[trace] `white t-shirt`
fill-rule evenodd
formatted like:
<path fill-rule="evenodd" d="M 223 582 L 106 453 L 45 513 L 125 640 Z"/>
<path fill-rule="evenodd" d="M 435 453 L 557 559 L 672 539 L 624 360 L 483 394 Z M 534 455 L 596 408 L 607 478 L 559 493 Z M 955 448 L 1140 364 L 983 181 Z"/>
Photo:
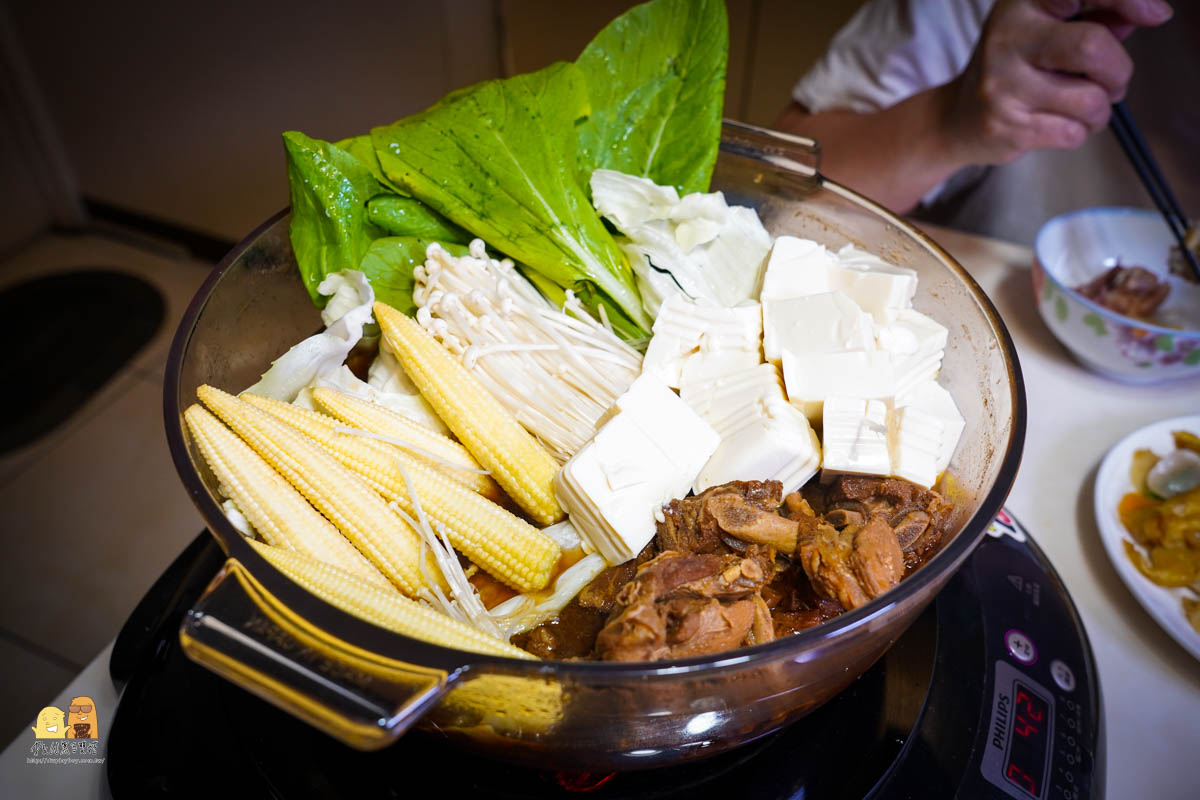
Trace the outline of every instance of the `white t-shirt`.
<path fill-rule="evenodd" d="M 985 20 L 996 0 L 873 0 L 864 5 L 835 37 L 822 57 L 794 87 L 793 98 L 813 113 L 836 109 L 866 113 L 887 108 L 921 91 L 945 84 L 960 74 L 969 61 Z"/>
<path fill-rule="evenodd" d="M 834 38 L 823 58 L 794 86 L 793 98 L 814 113 L 837 108 L 865 113 L 886 108 L 918 92 L 944 84 L 959 75 L 968 62 L 995 0 L 869 0 Z M 1039 225 L 1056 215 L 1079 208 L 1102 205 L 1154 207 L 1110 133 L 1102 130 L 1076 150 L 1038 150 L 1004 166 L 963 171 L 926 195 L 916 217 L 1032 246 Z M 1174 2 L 1175 17 L 1162 27 L 1137 31 L 1124 43 L 1136 66 L 1127 94 L 1128 104 L 1185 210 L 1200 217 L 1200 104 L 1182 101 L 1189 92 L 1179 87 L 1200 86 L 1200 50 L 1195 44 L 1200 28 L 1200 2 Z"/>
<path fill-rule="evenodd" d="M 812 114 L 834 109 L 868 113 L 885 109 L 917 93 L 949 82 L 965 70 L 995 0 L 872 0 L 864 5 L 837 34 L 822 57 L 794 87 L 792 97 Z M 977 183 L 988 172 L 986 167 L 966 168 L 930 189 L 921 199 L 921 206 L 928 207 Z"/>

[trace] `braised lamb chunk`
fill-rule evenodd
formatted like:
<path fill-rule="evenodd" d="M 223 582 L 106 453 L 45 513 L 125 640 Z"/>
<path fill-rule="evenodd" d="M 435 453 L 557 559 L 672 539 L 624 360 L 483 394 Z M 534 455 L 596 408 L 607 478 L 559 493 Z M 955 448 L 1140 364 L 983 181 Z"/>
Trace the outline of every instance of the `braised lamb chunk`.
<path fill-rule="evenodd" d="M 736 493 L 718 494 L 706 501 L 705 508 L 706 515 L 711 517 L 721 531 L 742 541 L 769 546 L 789 555 L 795 551 L 800 528 L 798 521 L 780 515 L 773 510 L 767 511 L 751 504 Z"/>
<path fill-rule="evenodd" d="M 866 515 L 862 512 L 844 508 L 835 508 L 825 514 L 825 520 L 839 530 L 850 525 L 860 526 L 866 522 Z"/>
<path fill-rule="evenodd" d="M 923 493 L 927 491 L 915 484 L 903 479 L 856 475 L 843 475 L 835 478 L 825 488 L 825 501 L 827 509 L 846 508 L 874 513 L 889 513 L 894 509 L 911 507 L 919 504 Z"/>
<path fill-rule="evenodd" d="M 620 591 L 636 574 L 637 564 L 633 559 L 624 563 L 607 569 L 590 582 L 576 597 L 576 602 L 582 606 L 606 613 L 610 612 L 616 604 L 616 598 Z"/>
<path fill-rule="evenodd" d="M 800 547 L 799 559 L 814 588 L 822 595 L 836 599 L 847 611 L 859 607 L 898 584 L 904 573 L 905 561 L 894 531 L 881 517 L 871 517 L 864 526 L 847 526 L 840 531 L 825 522 L 821 524 L 816 535 Z"/>
<path fill-rule="evenodd" d="M 573 602 L 585 608 L 593 609 L 608 614 L 616 604 L 616 598 L 621 589 L 635 576 L 638 566 L 652 559 L 656 554 L 656 550 L 651 541 L 639 554 L 636 558 L 604 570 L 595 578 L 578 594 Z"/>
<path fill-rule="evenodd" d="M 558 659 L 590 658 L 615 661 L 651 661 L 721 652 L 796 633 L 861 606 L 897 585 L 908 569 L 916 569 L 939 542 L 951 508 L 939 494 L 900 479 L 844 475 L 823 486 L 815 481 L 784 498 L 777 481 L 732 482 L 666 504 L 655 536 L 636 558 L 603 571 L 553 620 L 513 638 L 513 642 L 540 657 Z"/>
<path fill-rule="evenodd" d="M 774 574 L 774 554 L 770 549 L 752 545 L 745 554 L 711 554 L 689 555 L 667 551 L 641 566 L 633 580 L 624 586 L 617 597 L 617 610 L 596 638 L 596 655 L 603 660 L 622 661 L 649 661 L 719 652 L 741 646 L 750 636 L 759 642 L 769 635 L 761 618 L 761 610 L 753 599 Z"/>
<path fill-rule="evenodd" d="M 745 644 L 752 645 L 773 641 L 776 637 L 774 621 L 769 608 L 760 594 L 756 593 L 749 598 L 754 605 L 754 614 L 752 624 L 745 640 Z"/>
<path fill-rule="evenodd" d="M 902 550 L 906 550 L 914 546 L 918 541 L 929 529 L 932 520 L 928 512 L 921 510 L 915 510 L 907 513 L 895 524 L 894 529 L 899 543 Z"/>
<path fill-rule="evenodd" d="M 656 543 L 660 551 L 701 554 L 714 553 L 728 553 L 732 549 L 709 505 L 714 501 L 721 504 L 720 498 L 739 498 L 745 506 L 767 512 L 774 512 L 781 503 L 782 485 L 777 481 L 735 481 L 710 488 L 696 496 L 673 500 L 663 506 L 664 521 L 657 525 Z"/>
<path fill-rule="evenodd" d="M 807 500 L 798 493 L 793 492 L 784 498 L 783 509 L 783 516 L 797 524 L 797 535 L 796 546 L 787 554 L 792 555 L 796 553 L 801 545 L 810 540 L 817 534 L 818 528 L 822 523 L 821 519 Z"/>
<path fill-rule="evenodd" d="M 820 510 L 825 520 L 839 530 L 853 526 L 861 526 L 870 518 L 879 517 L 895 530 L 909 570 L 916 569 L 940 542 L 952 510 L 951 505 L 938 493 L 902 479 L 846 475 L 837 477 L 829 485 L 822 486 L 812 483 L 804 489 L 804 499 Z"/>
<path fill-rule="evenodd" d="M 678 597 L 666 601 L 662 606 L 665 629 L 665 644 L 669 648 L 667 658 L 684 658 L 735 649 L 744 643 L 751 631 L 754 622 L 755 606 L 751 598 L 725 603 L 714 599 Z M 618 657 L 610 660 L 628 660 Z"/>

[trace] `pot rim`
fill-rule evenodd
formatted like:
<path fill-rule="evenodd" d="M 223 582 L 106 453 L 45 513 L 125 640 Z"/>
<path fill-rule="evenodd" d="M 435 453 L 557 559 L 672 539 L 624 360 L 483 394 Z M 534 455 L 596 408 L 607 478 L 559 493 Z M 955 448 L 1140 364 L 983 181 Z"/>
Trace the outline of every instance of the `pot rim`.
<path fill-rule="evenodd" d="M 210 494 L 189 456 L 180 413 L 180 383 L 184 358 L 196 325 L 208 301 L 233 263 L 267 231 L 282 222 L 290 213 L 290 207 L 277 212 L 242 239 L 211 272 L 187 308 L 173 338 L 165 370 L 163 400 L 164 421 L 171 456 L 181 480 L 209 528 L 227 555 L 240 562 L 284 605 L 327 634 L 380 655 L 457 672 L 464 670 L 526 674 L 544 672 L 588 678 L 647 679 L 743 668 L 791 654 L 820 648 L 821 643 L 874 622 L 934 583 L 947 580 L 962 565 L 1001 508 L 1014 481 L 1022 455 L 1027 419 L 1025 388 L 1015 345 L 996 308 L 971 275 L 946 251 L 918 228 L 871 200 L 817 173 L 813 177 L 818 185 L 890 222 L 932 253 L 965 284 L 991 326 L 1002 351 L 1011 387 L 1012 427 L 993 485 L 957 535 L 914 573 L 880 597 L 859 608 L 801 632 L 769 642 L 719 654 L 658 662 L 525 661 L 506 657 L 476 654 L 435 645 L 383 629 L 334 607 L 294 583 L 260 556 L 231 524 Z"/>

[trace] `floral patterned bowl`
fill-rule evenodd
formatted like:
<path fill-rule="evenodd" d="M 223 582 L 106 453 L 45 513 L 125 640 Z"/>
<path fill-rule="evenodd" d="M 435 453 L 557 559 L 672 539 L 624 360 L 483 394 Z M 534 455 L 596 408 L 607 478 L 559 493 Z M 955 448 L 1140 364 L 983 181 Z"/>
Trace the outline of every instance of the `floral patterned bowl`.
<path fill-rule="evenodd" d="M 1150 383 L 1186 377 L 1200 377 L 1200 286 L 1168 273 L 1167 260 L 1174 241 L 1160 215 L 1153 211 L 1128 208 L 1090 208 L 1058 216 L 1044 224 L 1037 235 L 1032 275 L 1034 292 L 1040 315 L 1053 333 L 1081 364 L 1098 373 L 1127 383 Z M 1116 264 L 1146 267 L 1172 283 L 1171 292 L 1158 313 L 1171 327 L 1152 324 L 1113 312 L 1073 291 Z"/>

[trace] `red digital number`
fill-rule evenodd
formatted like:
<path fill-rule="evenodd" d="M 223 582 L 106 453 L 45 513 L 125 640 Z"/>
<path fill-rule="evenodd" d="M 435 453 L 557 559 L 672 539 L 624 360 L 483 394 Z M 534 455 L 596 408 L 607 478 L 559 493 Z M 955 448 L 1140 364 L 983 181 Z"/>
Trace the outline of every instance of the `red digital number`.
<path fill-rule="evenodd" d="M 1038 733 L 1038 728 L 1018 714 L 1014 728 L 1015 733 L 1023 737 L 1027 738 L 1034 734 Z"/>
<path fill-rule="evenodd" d="M 1043 715 L 1043 711 L 1035 710 L 1029 695 L 1019 688 L 1017 692 L 1016 704 L 1019 708 L 1024 701 L 1025 707 L 1025 711 L 1032 720 L 1036 722 L 1042 721 Z"/>
<path fill-rule="evenodd" d="M 1014 764 L 1009 764 L 1006 773 L 1006 777 L 1015 784 L 1020 786 L 1025 789 L 1032 795 L 1037 796 L 1037 788 L 1032 778 Z"/>

